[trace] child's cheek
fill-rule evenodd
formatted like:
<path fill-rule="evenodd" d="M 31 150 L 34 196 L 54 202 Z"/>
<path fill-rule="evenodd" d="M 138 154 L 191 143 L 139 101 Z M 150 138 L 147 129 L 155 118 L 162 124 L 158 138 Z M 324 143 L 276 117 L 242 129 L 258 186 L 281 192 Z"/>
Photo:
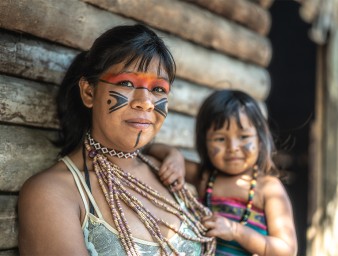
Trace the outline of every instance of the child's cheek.
<path fill-rule="evenodd" d="M 218 155 L 217 154 L 220 152 L 220 148 L 213 146 L 214 147 L 209 147 L 209 151 L 208 149 L 210 157 L 214 157 Z"/>
<path fill-rule="evenodd" d="M 243 150 L 248 153 L 252 153 L 256 150 L 256 146 L 251 142 L 248 143 L 244 145 L 243 146 Z"/>

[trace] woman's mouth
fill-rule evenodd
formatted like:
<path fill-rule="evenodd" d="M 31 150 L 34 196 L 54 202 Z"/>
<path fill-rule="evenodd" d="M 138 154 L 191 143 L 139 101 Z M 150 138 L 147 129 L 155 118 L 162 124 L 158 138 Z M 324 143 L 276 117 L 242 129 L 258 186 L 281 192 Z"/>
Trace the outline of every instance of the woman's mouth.
<path fill-rule="evenodd" d="M 133 127 L 137 129 L 142 129 L 142 130 L 147 128 L 152 125 L 152 122 L 150 120 L 144 119 L 130 119 L 125 121 L 128 125 Z"/>

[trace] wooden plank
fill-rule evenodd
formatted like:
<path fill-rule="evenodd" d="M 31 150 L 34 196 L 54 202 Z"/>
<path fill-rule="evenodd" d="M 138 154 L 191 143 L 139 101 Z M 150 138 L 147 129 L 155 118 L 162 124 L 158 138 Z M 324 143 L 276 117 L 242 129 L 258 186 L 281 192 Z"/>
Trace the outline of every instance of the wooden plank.
<path fill-rule="evenodd" d="M 60 84 L 64 75 L 65 71 L 74 57 L 77 51 L 51 43 L 47 43 L 40 40 L 33 39 L 17 34 L 0 31 L 1 36 L 0 37 L 0 70 L 2 73 L 11 74 L 18 76 L 51 83 Z"/>
<path fill-rule="evenodd" d="M 246 0 L 184 0 L 190 2 L 197 5 L 209 10 L 212 12 L 239 23 L 240 24 L 245 26 L 262 35 L 266 35 L 269 31 L 271 26 L 271 15 L 267 10 L 256 4 Z"/>
<path fill-rule="evenodd" d="M 35 126 L 49 128 L 58 128 L 58 123 L 56 117 L 56 107 L 54 102 L 54 98 L 57 90 L 57 86 L 40 84 L 30 81 L 7 76 L 0 75 L 0 121 L 6 122 L 8 123 L 23 124 L 31 126 Z"/>
<path fill-rule="evenodd" d="M 11 5 L 6 2 L 0 2 L 0 8 L 6 10 L 6 13 L 12 13 L 16 14 L 4 19 L 4 16 L 0 16 L 0 26 L 10 29 L 24 31 L 28 33 L 70 46 L 85 49 L 89 48 L 92 42 L 99 34 L 112 26 L 124 24 L 129 24 L 131 21 L 104 11 L 100 11 L 81 2 L 70 2 L 69 7 L 67 1 L 67 6 L 71 15 L 65 15 L 58 12 L 64 2 L 62 1 L 53 1 L 53 3 L 35 0 L 31 3 L 22 0 L 20 5 L 15 4 Z M 177 72 L 177 76 L 181 78 L 215 88 L 221 85 L 220 81 L 230 81 L 232 88 L 242 89 L 248 92 L 255 92 L 251 95 L 260 100 L 267 96 L 270 86 L 270 79 L 266 70 L 253 65 L 248 64 L 188 42 L 167 34 L 160 34 L 168 44 L 172 46 L 175 59 L 179 63 Z M 32 21 L 29 18 L 30 13 L 20 19 L 12 19 L 15 15 L 22 16 L 22 11 L 18 6 L 28 9 L 36 5 L 37 14 Z M 41 14 L 47 12 L 42 8 L 46 5 L 50 7 L 47 14 L 42 17 L 48 16 L 48 20 L 42 20 L 38 25 L 34 26 L 33 21 L 40 18 Z M 223 88 L 228 88 L 223 84 Z"/>
<path fill-rule="evenodd" d="M 208 86 L 217 89 L 238 89 L 246 92 L 259 101 L 265 100 L 269 93 L 271 83 L 269 74 L 266 69 L 234 59 L 225 55 L 220 55 L 219 53 L 209 50 L 197 45 L 192 45 L 180 39 L 172 37 L 168 35 L 166 41 L 175 57 L 177 66 L 177 72 L 178 76 L 183 77 L 195 83 Z"/>
<path fill-rule="evenodd" d="M 177 35 L 182 38 L 196 42 L 198 44 L 216 49 L 216 50 L 243 60 L 251 62 L 265 67 L 269 64 L 271 57 L 271 46 L 268 39 L 232 22 L 206 11 L 184 2 L 175 0 L 126 0 L 122 1 L 108 0 L 82 0 L 108 10 L 112 12 L 144 22 L 158 29 Z M 236 6 L 230 11 L 234 12 Z"/>
<path fill-rule="evenodd" d="M 16 249 L 6 250 L 0 250 L 0 256 L 19 256 L 19 253 L 18 248 L 14 248 Z"/>
<path fill-rule="evenodd" d="M 206 97 L 210 95 L 214 90 L 210 88 L 199 86 L 189 82 L 177 79 L 176 79 L 172 86 L 172 90 L 169 95 L 169 109 L 175 111 L 194 116 L 196 115 L 198 111 L 200 106 Z"/>
<path fill-rule="evenodd" d="M 49 167 L 56 161 L 57 155 L 59 150 L 50 142 L 56 139 L 56 132 L 38 129 L 16 126 L 0 125 L 1 142 L 0 147 L 0 191 L 15 192 L 19 191 L 24 181 L 34 174 Z"/>
<path fill-rule="evenodd" d="M 164 0 L 159 2 L 155 0 L 142 0 L 142 2 L 134 0 L 126 0 L 122 2 L 118 1 L 110 1 L 94 2 L 102 7 L 113 8 L 120 8 L 121 16 L 128 16 L 160 29 L 180 36 L 186 39 L 191 40 L 208 47 L 212 47 L 227 54 L 264 66 L 269 64 L 271 57 L 271 46 L 268 39 L 219 17 L 194 6 L 180 1 Z M 123 18 L 108 12 L 95 8 L 80 1 L 72 1 L 62 0 L 58 1 L 26 0 L 2 2 L 0 8 L 3 12 L 0 22 L 1 27 L 11 30 L 16 30 L 34 34 L 38 32 L 38 36 L 62 43 L 64 41 L 77 48 L 88 48 L 87 34 L 99 34 L 113 25 L 134 23 L 133 20 Z M 63 35 L 71 35 L 73 39 L 67 40 Z M 67 12 L 62 11 L 67 5 Z M 48 35 L 52 32 L 52 36 Z"/>
<path fill-rule="evenodd" d="M 17 196 L 0 195 L 0 235 L 1 233 L 0 240 L 0 250 L 9 249 L 11 249 L 17 246 L 18 225 L 17 220 L 16 208 L 17 200 Z"/>
<path fill-rule="evenodd" d="M 159 133 L 156 137 L 154 141 L 157 142 L 164 143 L 172 145 L 179 147 L 190 148 L 194 148 L 194 135 L 195 119 L 192 117 L 185 116 L 175 113 L 170 112 L 168 115 Z"/>
<path fill-rule="evenodd" d="M 5 125 L 0 125 L 1 142 L 0 147 L 0 191 L 15 192 L 19 191 L 24 181 L 34 174 L 52 165 L 56 160 L 58 149 L 54 147 L 50 141 L 56 139 L 56 131 L 51 131 L 17 126 Z M 193 128 L 194 130 L 193 118 L 175 113 L 169 113 L 167 118 L 155 140 L 171 145 L 186 148 L 193 148 Z"/>
<path fill-rule="evenodd" d="M 0 52 L 2 55 L 0 62 L 0 72 L 4 73 L 8 73 L 16 76 L 20 76 L 31 79 L 36 79 L 47 82 L 60 84 L 67 68 L 77 52 L 73 50 L 39 41 L 35 41 L 21 36 L 15 36 L 4 32 L 0 38 Z M 201 101 L 213 90 L 209 88 L 199 86 L 193 83 L 177 79 L 176 79 L 173 85 L 173 93 L 170 94 L 170 109 L 175 111 L 182 112 L 189 115 L 195 115 Z M 193 92 L 194 98 L 188 96 Z"/>
<path fill-rule="evenodd" d="M 264 8 L 266 9 L 270 8 L 274 1 L 275 0 L 246 0 L 257 4 L 258 4 Z"/>

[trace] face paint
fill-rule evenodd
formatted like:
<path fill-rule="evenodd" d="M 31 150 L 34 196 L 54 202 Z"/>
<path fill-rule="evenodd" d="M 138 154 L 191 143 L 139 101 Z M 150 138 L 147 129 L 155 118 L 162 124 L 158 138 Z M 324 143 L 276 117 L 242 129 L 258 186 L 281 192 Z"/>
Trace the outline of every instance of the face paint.
<path fill-rule="evenodd" d="M 245 150 L 247 152 L 252 152 L 256 149 L 255 148 L 252 142 L 250 142 L 244 145 L 243 146 L 243 150 Z"/>
<path fill-rule="evenodd" d="M 213 147 L 211 150 L 211 156 L 214 157 L 220 152 L 220 149 L 217 147 Z"/>
<path fill-rule="evenodd" d="M 160 114 L 165 117 L 167 116 L 167 105 L 168 101 L 167 98 L 164 98 L 160 100 L 156 102 L 155 101 L 154 110 L 156 111 Z"/>
<path fill-rule="evenodd" d="M 116 100 L 116 104 L 113 106 L 109 108 L 109 113 L 113 112 L 125 106 L 127 106 L 128 102 L 128 98 L 125 96 L 117 92 L 113 91 L 109 91 L 109 95 L 115 98 Z M 107 101 L 108 105 L 111 104 L 111 101 L 109 100 Z"/>
<path fill-rule="evenodd" d="M 111 74 L 107 74 L 100 79 L 100 81 L 106 83 L 114 85 L 120 85 L 137 89 L 146 89 L 151 92 L 165 93 L 168 94 L 170 90 L 170 85 L 167 79 L 149 74 L 139 73 L 134 73 L 129 72 L 115 75 Z"/>
<path fill-rule="evenodd" d="M 136 142 L 134 146 L 134 148 L 136 148 L 139 142 L 140 136 L 142 132 L 142 129 L 138 134 Z"/>

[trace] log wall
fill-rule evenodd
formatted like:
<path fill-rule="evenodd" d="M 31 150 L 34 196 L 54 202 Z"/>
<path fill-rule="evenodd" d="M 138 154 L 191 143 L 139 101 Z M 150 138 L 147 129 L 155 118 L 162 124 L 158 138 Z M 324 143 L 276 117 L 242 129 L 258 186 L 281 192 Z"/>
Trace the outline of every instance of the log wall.
<path fill-rule="evenodd" d="M 64 74 L 75 55 L 82 50 L 89 48 L 96 37 L 112 26 L 142 22 L 154 29 L 164 40 L 171 50 L 177 63 L 177 78 L 173 85 L 173 89 L 169 97 L 169 115 L 155 141 L 166 143 L 179 147 L 187 158 L 197 159 L 194 149 L 194 132 L 195 116 L 202 101 L 216 89 L 227 88 L 239 89 L 247 92 L 259 101 L 264 109 L 264 102 L 270 91 L 270 77 L 265 67 L 269 64 L 272 53 L 271 45 L 266 35 L 270 27 L 270 16 L 268 10 L 272 0 L 222 0 L 223 8 L 220 10 L 218 1 L 200 0 L 126 0 L 122 1 L 104 0 L 18 0 L 14 1 L 0 1 L 0 172 L 0 256 L 18 255 L 17 246 L 17 224 L 16 203 L 20 188 L 27 178 L 51 165 L 57 158 L 58 149 L 52 143 L 56 137 L 58 126 L 54 98 Z"/>

